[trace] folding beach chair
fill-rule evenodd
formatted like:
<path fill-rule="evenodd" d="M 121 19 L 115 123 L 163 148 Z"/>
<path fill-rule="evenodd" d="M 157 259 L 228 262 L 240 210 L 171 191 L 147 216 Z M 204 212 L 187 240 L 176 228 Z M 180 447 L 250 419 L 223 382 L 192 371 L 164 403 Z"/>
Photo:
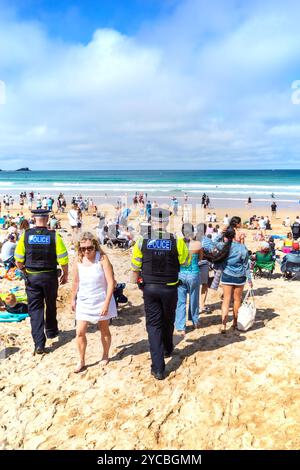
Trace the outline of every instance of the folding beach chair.
<path fill-rule="evenodd" d="M 295 263 L 290 261 L 286 261 L 282 267 L 281 269 L 283 273 L 283 276 L 285 280 L 294 280 L 298 278 L 300 279 L 300 263 Z"/>
<path fill-rule="evenodd" d="M 275 260 L 274 255 L 270 252 L 266 253 L 260 252 L 256 252 L 256 257 L 254 265 L 253 272 L 254 277 L 258 276 L 262 277 L 264 272 L 268 273 L 267 274 L 268 279 L 270 279 L 275 268 Z"/>

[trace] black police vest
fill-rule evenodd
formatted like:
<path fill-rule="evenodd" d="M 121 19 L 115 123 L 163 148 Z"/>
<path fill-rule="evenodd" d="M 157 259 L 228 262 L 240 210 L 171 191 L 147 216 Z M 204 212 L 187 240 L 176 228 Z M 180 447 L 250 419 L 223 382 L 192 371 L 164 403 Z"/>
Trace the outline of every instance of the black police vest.
<path fill-rule="evenodd" d="M 161 284 L 174 283 L 178 281 L 179 264 L 177 247 L 175 237 L 171 234 L 162 233 L 156 239 L 144 239 L 141 250 L 143 254 L 142 272 L 142 276 L 145 283 Z"/>
<path fill-rule="evenodd" d="M 25 236 L 24 240 L 25 246 L 25 267 L 29 269 L 38 270 L 38 269 L 55 270 L 57 269 L 56 242 L 55 231 L 51 231 L 46 228 L 33 228 L 25 231 Z"/>

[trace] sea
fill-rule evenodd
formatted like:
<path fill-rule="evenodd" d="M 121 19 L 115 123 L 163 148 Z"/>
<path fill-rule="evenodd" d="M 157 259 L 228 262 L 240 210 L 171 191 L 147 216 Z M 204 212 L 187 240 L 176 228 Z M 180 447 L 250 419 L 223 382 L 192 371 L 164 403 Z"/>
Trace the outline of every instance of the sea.
<path fill-rule="evenodd" d="M 51 195 L 55 196 L 61 192 L 68 197 L 72 195 L 81 194 L 85 197 L 104 197 L 117 198 L 123 195 L 132 196 L 137 192 L 147 193 L 148 197 L 156 197 L 169 198 L 173 196 L 180 198 L 186 193 L 192 198 L 200 198 L 203 193 L 208 194 L 211 200 L 227 202 L 228 200 L 245 201 L 249 196 L 254 201 L 269 201 L 273 199 L 287 203 L 299 204 L 300 196 L 300 169 L 288 170 L 278 169 L 280 170 L 111 170 L 61 171 L 0 171 L 0 195 L 10 194 L 17 195 L 22 191 L 30 191 L 39 192 L 44 195 Z"/>

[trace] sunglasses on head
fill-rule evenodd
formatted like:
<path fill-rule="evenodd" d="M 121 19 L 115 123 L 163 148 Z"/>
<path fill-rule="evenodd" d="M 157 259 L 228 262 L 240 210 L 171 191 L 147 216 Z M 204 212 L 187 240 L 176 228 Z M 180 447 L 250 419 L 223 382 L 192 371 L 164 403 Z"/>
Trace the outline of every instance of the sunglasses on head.
<path fill-rule="evenodd" d="M 83 252 L 88 251 L 86 252 L 90 252 L 94 250 L 94 246 L 89 246 L 87 247 L 80 247 L 80 251 Z"/>

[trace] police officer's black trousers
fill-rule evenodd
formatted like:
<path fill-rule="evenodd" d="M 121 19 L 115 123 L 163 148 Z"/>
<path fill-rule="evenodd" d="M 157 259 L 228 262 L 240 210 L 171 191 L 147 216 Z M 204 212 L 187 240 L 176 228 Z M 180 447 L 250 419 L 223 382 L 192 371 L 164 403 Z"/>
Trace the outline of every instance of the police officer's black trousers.
<path fill-rule="evenodd" d="M 45 331 L 48 338 L 53 338 L 57 336 L 58 332 L 58 328 L 56 316 L 56 302 L 58 286 L 58 280 L 56 270 L 51 272 L 47 272 L 27 275 L 26 290 L 28 301 L 28 312 L 30 315 L 32 335 L 34 341 L 35 347 L 44 347 L 46 342 Z M 46 305 L 46 318 L 44 321 L 44 313 L 45 303 Z"/>
<path fill-rule="evenodd" d="M 163 372 L 165 368 L 164 353 L 171 353 L 173 349 L 173 338 L 175 315 L 177 303 L 177 287 L 170 287 L 165 285 L 155 284 L 146 284 L 144 288 L 144 303 L 146 318 L 146 326 L 148 334 L 152 364 L 152 370 L 155 372 Z"/>

